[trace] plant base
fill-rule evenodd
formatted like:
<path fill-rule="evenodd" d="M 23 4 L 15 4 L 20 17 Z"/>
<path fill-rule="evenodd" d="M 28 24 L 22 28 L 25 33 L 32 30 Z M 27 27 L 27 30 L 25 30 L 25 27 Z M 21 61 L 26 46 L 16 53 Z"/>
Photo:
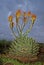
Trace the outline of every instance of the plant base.
<path fill-rule="evenodd" d="M 26 57 L 18 56 L 10 54 L 6 54 L 8 55 L 3 55 L 1 56 L 5 57 L 18 60 L 19 61 L 25 63 L 38 61 L 39 57 L 38 59 L 38 56 L 30 57 Z"/>
<path fill-rule="evenodd" d="M 37 56 L 29 58 L 27 57 L 16 56 L 15 59 L 19 60 L 21 62 L 25 63 L 30 62 L 34 62 L 38 60 L 38 57 Z"/>

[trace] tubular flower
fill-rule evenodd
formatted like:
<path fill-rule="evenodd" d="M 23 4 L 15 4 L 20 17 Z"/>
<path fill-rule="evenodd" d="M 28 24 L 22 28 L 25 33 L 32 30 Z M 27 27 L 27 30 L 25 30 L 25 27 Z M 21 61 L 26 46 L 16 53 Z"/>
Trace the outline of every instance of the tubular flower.
<path fill-rule="evenodd" d="M 25 12 L 23 12 L 23 16 L 26 17 L 27 15 L 27 13 Z"/>
<path fill-rule="evenodd" d="M 25 24 L 27 21 L 27 13 L 25 12 L 23 12 L 23 20 Z"/>
<path fill-rule="evenodd" d="M 12 22 L 13 18 L 13 16 L 9 16 L 8 19 L 9 22 Z"/>
<path fill-rule="evenodd" d="M 16 17 L 18 17 L 18 19 L 21 15 L 21 10 L 18 10 L 16 13 Z"/>
<path fill-rule="evenodd" d="M 34 14 L 32 14 L 32 21 L 33 25 L 36 19 L 36 15 Z"/>
<path fill-rule="evenodd" d="M 19 19 L 19 18 L 21 15 L 21 10 L 18 10 L 16 13 L 16 23 L 18 23 Z"/>
<path fill-rule="evenodd" d="M 27 17 L 24 17 L 23 20 L 25 24 L 27 21 Z"/>
<path fill-rule="evenodd" d="M 31 16 L 31 12 L 29 11 L 27 14 L 28 18 L 29 17 Z"/>
<path fill-rule="evenodd" d="M 14 26 L 14 22 L 11 22 L 10 24 L 10 28 L 13 28 Z"/>

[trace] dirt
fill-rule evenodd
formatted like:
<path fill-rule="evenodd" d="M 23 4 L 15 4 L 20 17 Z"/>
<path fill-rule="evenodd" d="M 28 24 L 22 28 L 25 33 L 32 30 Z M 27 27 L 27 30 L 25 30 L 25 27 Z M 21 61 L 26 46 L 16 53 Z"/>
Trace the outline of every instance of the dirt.
<path fill-rule="evenodd" d="M 44 48 L 41 48 L 40 51 L 42 53 L 44 53 Z"/>

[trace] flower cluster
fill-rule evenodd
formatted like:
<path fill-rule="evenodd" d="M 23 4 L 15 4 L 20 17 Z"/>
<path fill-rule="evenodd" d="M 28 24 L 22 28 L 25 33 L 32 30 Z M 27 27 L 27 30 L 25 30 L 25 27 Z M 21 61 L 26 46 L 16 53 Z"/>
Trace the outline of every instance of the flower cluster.
<path fill-rule="evenodd" d="M 16 19 L 16 23 L 18 24 L 20 17 L 23 16 L 23 21 L 24 23 L 27 22 L 27 18 L 31 18 L 32 23 L 33 25 L 36 19 L 36 15 L 31 13 L 30 11 L 26 12 L 22 12 L 21 10 L 17 10 L 15 15 Z M 13 16 L 10 15 L 8 18 L 8 22 L 9 21 L 12 28 L 14 27 Z"/>
<path fill-rule="evenodd" d="M 10 23 L 10 28 L 13 28 L 14 27 L 13 16 L 9 16 L 8 19 L 8 20 Z"/>

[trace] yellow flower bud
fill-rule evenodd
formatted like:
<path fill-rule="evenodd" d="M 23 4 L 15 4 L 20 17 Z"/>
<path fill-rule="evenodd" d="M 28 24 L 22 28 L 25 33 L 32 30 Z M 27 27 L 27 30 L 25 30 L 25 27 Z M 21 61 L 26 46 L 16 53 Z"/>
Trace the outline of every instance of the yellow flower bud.
<path fill-rule="evenodd" d="M 23 12 L 23 22 L 26 23 L 27 21 L 27 13 L 25 12 Z"/>
<path fill-rule="evenodd" d="M 16 15 L 16 17 L 20 17 L 21 15 L 21 10 L 17 10 Z"/>
<path fill-rule="evenodd" d="M 23 16 L 26 17 L 27 15 L 27 13 L 25 12 L 23 12 Z"/>
<path fill-rule="evenodd" d="M 9 22 L 12 22 L 13 18 L 13 16 L 9 16 L 8 19 Z"/>
<path fill-rule="evenodd" d="M 31 17 L 29 16 L 31 16 L 31 12 L 29 11 L 27 14 L 27 16 Z"/>
<path fill-rule="evenodd" d="M 36 20 L 36 15 L 32 14 L 32 20 L 36 21 L 34 20 Z"/>
<path fill-rule="evenodd" d="M 25 24 L 27 21 L 27 17 L 24 17 L 23 20 Z"/>

